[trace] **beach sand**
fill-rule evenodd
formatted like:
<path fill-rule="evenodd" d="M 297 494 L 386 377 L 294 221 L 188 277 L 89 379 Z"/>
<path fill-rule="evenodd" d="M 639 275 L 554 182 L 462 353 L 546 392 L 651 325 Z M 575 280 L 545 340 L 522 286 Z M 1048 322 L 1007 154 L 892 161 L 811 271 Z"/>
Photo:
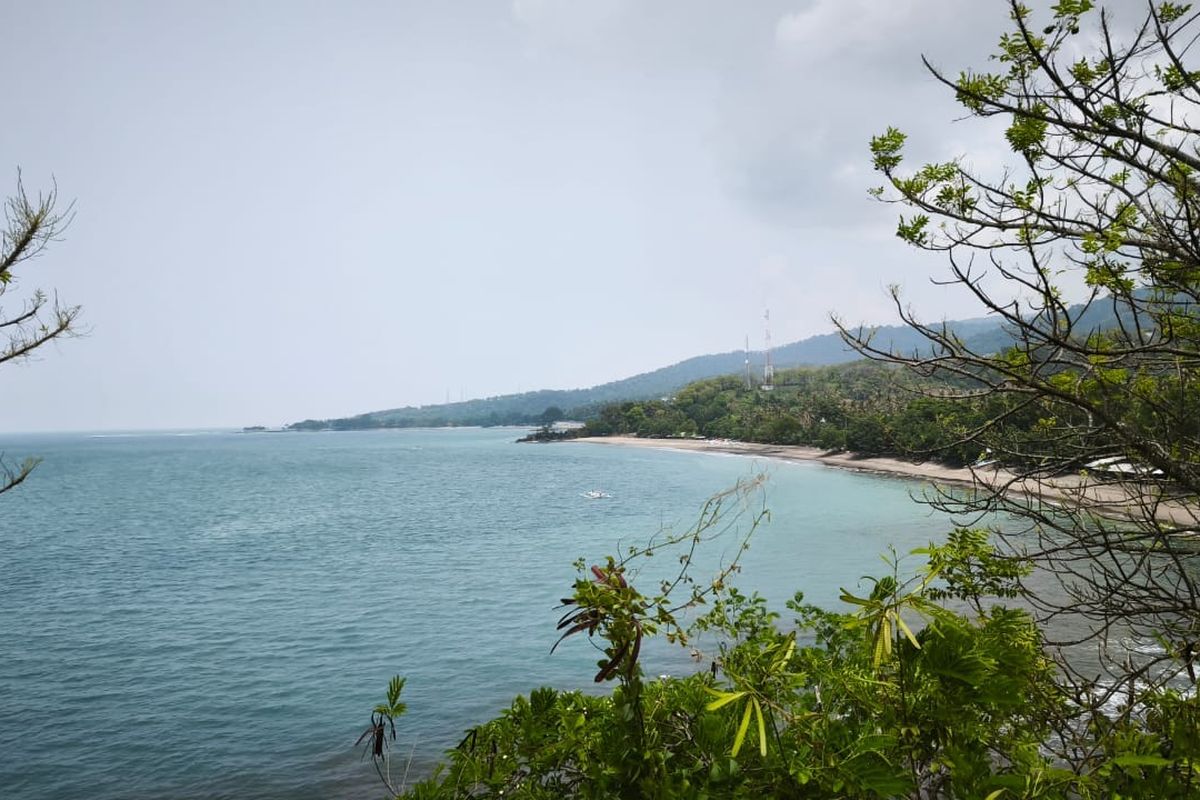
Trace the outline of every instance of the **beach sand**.
<path fill-rule="evenodd" d="M 627 436 L 583 437 L 573 440 L 578 442 L 729 454 L 793 461 L 815 461 L 840 468 L 895 475 L 941 483 L 972 485 L 974 480 L 971 470 L 953 468 L 931 463 L 916 463 L 888 458 L 862 458 L 850 453 L 832 453 L 813 447 L 748 443 L 729 440 L 687 439 L 656 439 Z"/>
<path fill-rule="evenodd" d="M 789 461 L 813 461 L 837 468 L 891 475 L 926 482 L 935 487 L 970 487 L 987 494 L 1002 493 L 1007 499 L 1024 498 L 1025 503 L 1051 505 L 1061 509 L 1082 510 L 1109 518 L 1147 519 L 1151 515 L 1160 522 L 1195 531 L 1200 527 L 1200 509 L 1193 505 L 1154 497 L 1152 488 L 1133 482 L 1121 482 L 1099 476 L 1088 478 L 1078 475 L 1056 476 L 1052 478 L 1021 477 L 997 468 L 953 468 L 930 462 L 918 463 L 883 457 L 864 458 L 851 453 L 831 453 L 814 447 L 749 443 L 726 440 L 689 439 L 656 439 L 625 436 L 584 437 L 570 441 L 586 443 L 740 455 Z"/>

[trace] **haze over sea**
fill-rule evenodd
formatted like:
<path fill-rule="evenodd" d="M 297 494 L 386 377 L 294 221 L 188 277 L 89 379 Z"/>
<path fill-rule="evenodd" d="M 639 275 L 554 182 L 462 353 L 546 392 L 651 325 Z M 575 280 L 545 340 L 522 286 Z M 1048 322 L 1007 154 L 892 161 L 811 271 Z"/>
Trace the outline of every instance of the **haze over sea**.
<path fill-rule="evenodd" d="M 590 690 L 596 652 L 580 636 L 550 655 L 559 598 L 569 594 L 576 557 L 597 561 L 623 543 L 640 543 L 664 525 L 689 526 L 707 497 L 764 467 L 771 473 L 764 497 L 772 519 L 756 533 L 738 585 L 764 593 L 778 609 L 799 588 L 815 603 L 834 605 L 840 586 L 885 570 L 878 557 L 891 544 L 903 553 L 947 531 L 951 522 L 910 499 L 917 483 L 806 464 L 588 444 L 516 445 L 514 430 L 456 429 L 303 434 L 177 433 L 8 436 L 0 444 L 11 455 L 38 454 L 46 459 L 27 483 L 0 499 L 0 784 L 4 798 L 309 798 L 385 795 L 353 744 L 393 673 L 406 675 L 409 713 L 398 721 L 397 764 L 412 754 L 412 775 L 420 775 L 471 726 L 504 709 L 513 696 L 544 684 Z M 686 652 L 663 645 L 646 653 L 648 672 L 677 674 L 693 668 Z M 612 498 L 589 501 L 580 494 L 605 489 Z"/>

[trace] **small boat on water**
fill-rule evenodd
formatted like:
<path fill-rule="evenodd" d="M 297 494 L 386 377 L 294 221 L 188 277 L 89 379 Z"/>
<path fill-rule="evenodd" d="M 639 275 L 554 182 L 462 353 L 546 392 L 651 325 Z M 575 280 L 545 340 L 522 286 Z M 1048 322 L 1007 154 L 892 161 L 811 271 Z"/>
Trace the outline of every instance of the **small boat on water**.
<path fill-rule="evenodd" d="M 602 490 L 591 490 L 580 494 L 582 495 L 580 496 L 587 499 L 608 499 L 612 497 L 612 495 Z"/>

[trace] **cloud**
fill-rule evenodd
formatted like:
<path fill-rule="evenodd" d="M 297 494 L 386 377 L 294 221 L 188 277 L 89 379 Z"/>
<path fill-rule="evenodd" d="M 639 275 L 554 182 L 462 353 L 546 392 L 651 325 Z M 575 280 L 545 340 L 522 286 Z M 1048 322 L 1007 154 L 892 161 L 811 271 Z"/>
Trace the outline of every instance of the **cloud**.
<path fill-rule="evenodd" d="M 817 69 L 829 85 L 863 84 L 866 94 L 879 87 L 908 84 L 928 78 L 920 57 L 928 57 L 934 64 L 945 64 L 952 75 L 965 66 L 980 68 L 986 66 L 1002 31 L 1009 28 L 1005 3 L 968 4 L 955 0 L 817 0 L 806 8 L 781 14 L 774 25 L 773 51 L 783 63 Z M 858 83 L 865 78 L 870 85 Z"/>
<path fill-rule="evenodd" d="M 807 9 L 784 14 L 775 25 L 775 43 L 781 47 L 798 49 L 814 57 L 836 51 L 844 47 L 882 41 L 891 34 L 904 29 L 913 16 L 917 5 L 938 5 L 936 2 L 922 3 L 909 0 L 894 0 L 885 3 L 869 0 L 818 0 Z"/>
<path fill-rule="evenodd" d="M 872 136 L 893 124 L 910 134 L 912 159 L 944 158 L 986 149 L 983 160 L 990 165 L 1003 158 L 1004 152 L 989 146 L 992 126 L 954 122 L 964 116 L 952 93 L 937 83 L 921 63 L 924 54 L 955 75 L 959 69 L 984 67 L 1005 22 L 1001 4 L 978 9 L 953 0 L 816 0 L 804 7 L 780 8 L 762 32 L 759 47 L 763 53 L 752 79 L 745 78 L 726 92 L 719 117 L 719 168 L 726 188 L 750 212 L 771 224 L 800 228 L 876 225 L 879 217 L 865 191 L 879 181 L 870 168 L 868 144 Z M 945 152 L 951 141 L 957 152 Z"/>
<path fill-rule="evenodd" d="M 387 405 L 436 401 L 461 386 L 487 394 L 524 387 L 588 385 L 738 342 L 769 304 L 778 341 L 825 330 L 830 307 L 867 321 L 890 319 L 882 286 L 903 281 L 940 313 L 939 296 L 924 278 L 936 267 L 894 242 L 895 209 L 870 201 L 869 137 L 894 124 L 909 133 L 913 161 L 962 155 L 992 171 L 1012 156 L 990 123 L 953 122 L 964 113 L 920 65 L 923 52 L 953 75 L 961 68 L 983 68 L 1006 22 L 1005 4 L 952 0 L 588 0 L 513 0 L 508 3 L 361 3 L 353 14 L 328 4 L 304 4 L 284 15 L 272 3 L 180 9 L 159 3 L 154 14 L 26 2 L 8 23 L 18 34 L 0 56 L 11 73 L 39 62 L 39 81 L 13 84 L 12 105 L 43 109 L 0 128 L 0 150 L 19 156 L 29 175 L 57 173 L 82 210 L 67 242 L 53 250 L 51 284 L 84 307 L 97 334 L 28 370 L 6 420 L 11 427 L 232 424 L 337 415 Z M 227 212 L 233 196 L 242 223 L 226 227 L 217 251 L 185 247 Z M 573 306 L 557 299 L 594 292 L 596 276 L 622 289 L 619 302 Z M 80 384 L 107 402 L 51 409 L 45 398 L 75 397 Z M 238 292 L 221 280 L 199 281 L 216 263 L 237 276 Z M 245 325 L 212 326 L 212 318 L 254 321 L 250 339 Z M 330 330 L 354 331 L 353 353 Z M 513 358 L 543 346 L 546 358 Z"/>
<path fill-rule="evenodd" d="M 791 272 L 788 260 L 785 256 L 778 253 L 772 253 L 763 258 L 759 263 L 758 270 L 758 277 L 765 283 L 781 280 Z"/>
<path fill-rule="evenodd" d="M 613 25 L 627 12 L 628 0 L 594 0 L 590 2 L 573 2 L 569 0 L 513 0 L 511 11 L 513 19 L 521 26 L 536 36 L 551 41 L 570 44 L 582 43 Z"/>

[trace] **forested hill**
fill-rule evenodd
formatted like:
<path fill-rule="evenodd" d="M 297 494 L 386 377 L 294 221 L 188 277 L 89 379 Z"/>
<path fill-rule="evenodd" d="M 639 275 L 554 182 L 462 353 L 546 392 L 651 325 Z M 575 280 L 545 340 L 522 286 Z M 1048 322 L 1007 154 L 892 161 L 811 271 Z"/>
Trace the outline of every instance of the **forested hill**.
<path fill-rule="evenodd" d="M 666 397 L 696 380 L 744 372 L 745 352 L 740 350 L 694 357 L 656 370 L 588 388 L 565 390 L 541 390 L 454 403 L 373 411 L 351 417 L 323 420 L 307 420 L 289 425 L 292 430 L 361 429 L 388 427 L 434 427 L 450 425 L 481 425 L 532 424 L 544 421 L 547 415 L 579 418 L 593 415 L 600 406 L 614 402 Z M 835 332 L 811 337 L 773 349 L 773 361 L 778 369 L 806 365 L 831 365 L 856 360 L 860 357 L 848 348 Z M 998 323 L 990 318 L 949 322 L 952 328 L 970 344 L 987 352 L 1001 348 L 1007 341 Z M 915 332 L 905 326 L 884 326 L 877 329 L 877 342 L 897 350 L 911 351 L 927 343 Z M 752 369 L 760 376 L 764 359 L 762 351 L 751 354 Z"/>
<path fill-rule="evenodd" d="M 383 428 L 534 424 L 564 418 L 592 418 L 603 405 L 616 402 L 664 398 L 698 380 L 744 372 L 745 351 L 738 350 L 694 357 L 663 368 L 588 388 L 564 390 L 541 390 L 445 404 L 405 407 L 369 412 L 350 417 L 321 420 L 308 419 L 288 426 L 292 430 L 345 430 Z M 828 366 L 857 360 L 862 357 L 847 347 L 838 334 L 830 333 L 807 338 L 773 349 L 773 363 L 780 369 L 804 366 Z M 982 353 L 996 352 L 1013 342 L 996 318 L 978 318 L 945 323 L 974 351 Z M 875 345 L 907 354 L 930 346 L 927 340 L 908 326 L 881 326 L 875 329 Z M 1111 327 L 1117 316 L 1111 307 L 1099 302 L 1086 309 L 1076 306 L 1071 309 L 1082 331 Z M 751 352 L 751 367 L 757 377 L 761 377 L 764 353 Z"/>

